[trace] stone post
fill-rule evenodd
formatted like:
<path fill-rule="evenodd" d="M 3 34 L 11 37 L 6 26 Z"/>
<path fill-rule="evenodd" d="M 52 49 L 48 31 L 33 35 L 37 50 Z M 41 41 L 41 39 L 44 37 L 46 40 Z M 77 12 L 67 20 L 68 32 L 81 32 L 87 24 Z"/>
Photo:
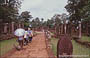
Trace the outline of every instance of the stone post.
<path fill-rule="evenodd" d="M 23 29 L 24 27 L 24 22 L 21 23 L 22 27 Z"/>
<path fill-rule="evenodd" d="M 12 29 L 12 34 L 14 31 L 14 22 L 11 23 Z"/>
<path fill-rule="evenodd" d="M 64 19 L 64 34 L 66 34 L 66 19 Z"/>
<path fill-rule="evenodd" d="M 19 28 L 21 28 L 21 23 L 19 21 Z"/>
<path fill-rule="evenodd" d="M 4 33 L 7 33 L 7 31 L 8 25 L 7 27 L 8 23 L 5 23 L 4 28 Z"/>
<path fill-rule="evenodd" d="M 61 26 L 61 34 L 63 34 L 63 23 Z"/>
<path fill-rule="evenodd" d="M 65 33 L 66 35 L 66 23 L 64 26 Z"/>
<path fill-rule="evenodd" d="M 81 21 L 79 21 L 79 37 L 81 40 Z"/>

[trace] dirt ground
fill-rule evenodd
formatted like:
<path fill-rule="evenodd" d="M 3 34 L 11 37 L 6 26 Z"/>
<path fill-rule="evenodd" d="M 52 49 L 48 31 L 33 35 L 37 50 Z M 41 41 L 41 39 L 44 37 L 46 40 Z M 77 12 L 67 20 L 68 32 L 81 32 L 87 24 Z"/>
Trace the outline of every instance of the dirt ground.
<path fill-rule="evenodd" d="M 30 43 L 26 46 L 24 46 L 24 49 L 19 51 L 16 51 L 12 53 L 6 57 L 4 58 L 48 58 L 49 57 L 48 52 L 46 48 L 45 36 L 43 32 L 34 37 L 31 43 Z"/>

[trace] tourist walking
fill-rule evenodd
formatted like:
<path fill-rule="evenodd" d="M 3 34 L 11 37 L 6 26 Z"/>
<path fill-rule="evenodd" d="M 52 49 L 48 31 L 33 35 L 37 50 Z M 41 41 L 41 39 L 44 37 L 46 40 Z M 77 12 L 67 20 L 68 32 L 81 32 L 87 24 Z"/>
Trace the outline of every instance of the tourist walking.
<path fill-rule="evenodd" d="M 32 42 L 33 34 L 32 28 L 29 27 L 27 33 L 28 31 L 29 41 L 30 42 Z"/>
<path fill-rule="evenodd" d="M 25 33 L 25 30 L 21 28 L 19 28 L 15 30 L 14 35 L 16 35 L 18 39 L 19 46 L 18 47 L 19 49 L 23 49 L 23 41 L 24 37 L 23 37 Z"/>
<path fill-rule="evenodd" d="M 23 48 L 23 36 L 20 36 L 18 39 L 19 45 L 21 48 L 22 50 Z"/>
<path fill-rule="evenodd" d="M 24 36 L 24 45 L 27 45 L 28 43 L 28 33 L 26 29 Z"/>

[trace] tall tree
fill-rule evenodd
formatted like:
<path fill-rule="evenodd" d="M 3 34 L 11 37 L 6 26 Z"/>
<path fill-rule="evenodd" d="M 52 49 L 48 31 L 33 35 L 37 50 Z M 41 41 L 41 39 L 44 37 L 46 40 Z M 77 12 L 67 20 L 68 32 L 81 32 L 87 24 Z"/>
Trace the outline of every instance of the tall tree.
<path fill-rule="evenodd" d="M 37 18 L 33 19 L 31 23 L 32 27 L 36 28 L 41 27 L 41 22 L 39 18 L 40 17 L 35 17 Z"/>
<path fill-rule="evenodd" d="M 0 0 L 1 4 L 0 2 L 0 20 L 2 20 L 2 22 L 11 22 L 12 20 L 17 18 L 18 14 L 18 7 L 19 9 L 21 5 L 21 1 L 17 0 Z"/>
<path fill-rule="evenodd" d="M 26 11 L 22 12 L 20 17 L 21 19 L 22 20 L 26 22 L 29 22 L 30 19 L 33 18 L 29 11 Z"/>
<path fill-rule="evenodd" d="M 79 37 L 81 37 L 81 21 L 84 20 L 86 19 L 84 18 L 89 18 L 90 16 L 89 15 L 90 9 L 89 11 L 90 7 L 87 6 L 90 6 L 90 0 L 68 0 L 68 3 L 65 7 L 66 9 L 69 13 L 70 17 L 69 17 L 71 21 L 75 24 L 79 24 Z"/>
<path fill-rule="evenodd" d="M 71 21 L 75 21 L 76 22 L 81 21 L 81 19 L 85 18 L 85 14 L 87 14 L 87 10 L 86 12 L 85 8 L 88 4 L 89 6 L 90 1 L 89 3 L 89 0 L 68 0 L 68 3 L 65 7 L 68 12 L 69 12 L 70 18 Z"/>

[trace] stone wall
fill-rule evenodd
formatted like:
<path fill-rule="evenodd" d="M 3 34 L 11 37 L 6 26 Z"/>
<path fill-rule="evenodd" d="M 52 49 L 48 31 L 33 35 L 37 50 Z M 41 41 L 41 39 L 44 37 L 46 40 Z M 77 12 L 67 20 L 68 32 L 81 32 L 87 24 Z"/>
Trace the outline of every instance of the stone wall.
<path fill-rule="evenodd" d="M 11 38 L 15 36 L 13 34 L 14 32 L 17 28 L 24 28 L 24 24 L 22 23 L 10 22 L 12 23 L 1 23 L 0 26 L 0 40 L 10 39 Z"/>

